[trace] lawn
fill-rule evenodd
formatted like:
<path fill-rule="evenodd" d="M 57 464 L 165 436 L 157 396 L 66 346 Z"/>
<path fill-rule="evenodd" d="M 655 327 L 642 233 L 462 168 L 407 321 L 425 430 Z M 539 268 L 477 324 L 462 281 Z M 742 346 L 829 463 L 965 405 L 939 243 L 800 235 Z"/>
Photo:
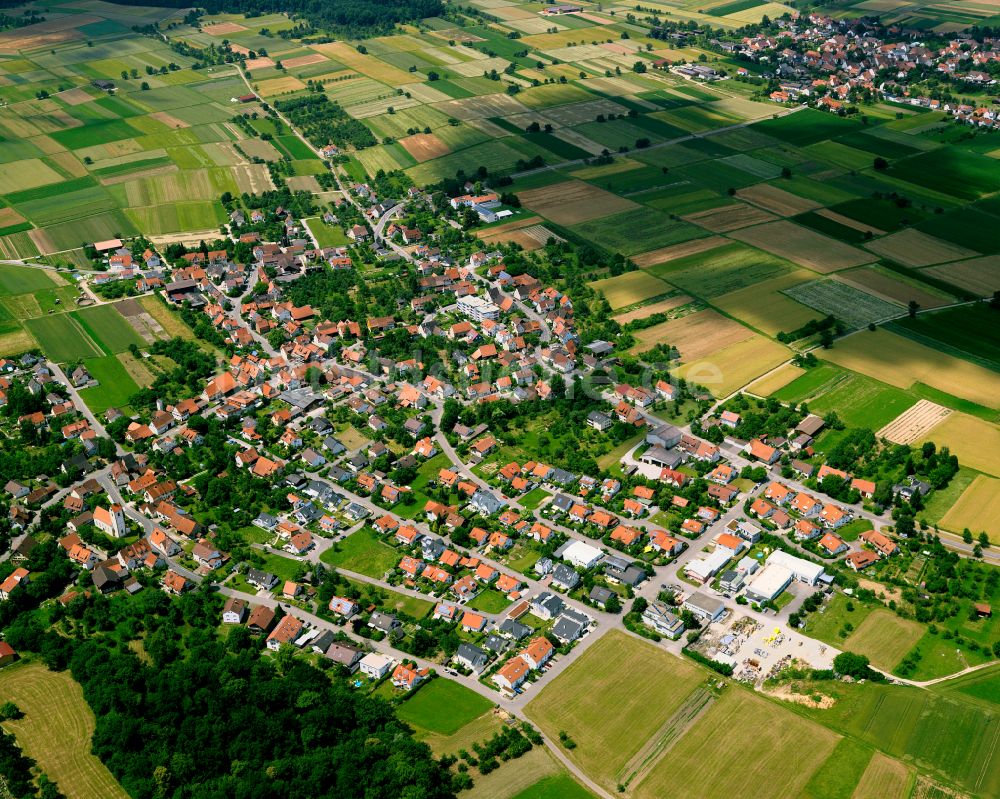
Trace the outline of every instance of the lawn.
<path fill-rule="evenodd" d="M 71 799 L 128 799 L 128 795 L 103 763 L 91 753 L 91 739 L 95 726 L 94 715 L 84 699 L 82 689 L 72 678 L 69 671 L 52 672 L 39 663 L 21 663 L 0 670 L 0 696 L 15 703 L 26 714 L 22 720 L 3 722 L 4 731 L 15 734 L 18 744 L 59 787 Z"/>
<path fill-rule="evenodd" d="M 528 510 L 535 510 L 552 494 L 539 487 L 533 489 L 525 494 L 518 500 L 521 505 Z"/>
<path fill-rule="evenodd" d="M 504 594 L 494 589 L 487 589 L 478 595 L 468 603 L 468 607 L 474 610 L 478 610 L 492 614 L 500 614 L 511 604 L 511 600 L 507 598 Z"/>
<path fill-rule="evenodd" d="M 92 412 L 99 415 L 111 407 L 123 408 L 127 406 L 132 395 L 139 391 L 139 385 L 134 381 L 118 358 L 112 354 L 98 358 L 89 358 L 84 360 L 84 365 L 99 385 L 92 388 L 80 389 L 80 395 Z"/>
<path fill-rule="evenodd" d="M 803 790 L 814 773 L 836 748 L 838 737 L 835 733 L 788 710 L 732 684 L 713 705 L 685 733 L 634 792 L 635 799 L 660 799 L 668 795 L 674 799 L 729 799 L 735 795 L 743 799 L 780 799 L 803 795 Z M 734 740 L 723 731 L 731 731 L 737 735 L 739 757 L 733 757 Z"/>
<path fill-rule="evenodd" d="M 515 795 L 512 799 L 593 799 L 593 795 L 566 773 L 561 773 L 556 775 L 545 777 L 533 785 Z"/>
<path fill-rule="evenodd" d="M 272 553 L 261 553 L 264 560 L 264 564 L 263 569 L 273 574 L 283 581 L 294 581 L 302 563 L 284 556 Z"/>
<path fill-rule="evenodd" d="M 619 781 L 618 774 L 705 678 L 698 668 L 649 644 L 616 631 L 609 631 L 553 681 L 525 708 L 526 715 L 550 737 L 556 740 L 560 731 L 566 731 L 577 746 L 566 753 L 594 779 L 613 790 Z"/>
<path fill-rule="evenodd" d="M 836 531 L 838 536 L 844 540 L 849 542 L 857 540 L 861 533 L 868 531 L 873 529 L 873 525 L 868 519 L 862 518 L 858 518 L 841 527 Z"/>
<path fill-rule="evenodd" d="M 386 571 L 396 566 L 399 560 L 399 555 L 393 548 L 385 544 L 375 531 L 366 526 L 324 552 L 320 558 L 326 564 L 365 575 L 374 578 L 381 578 Z"/>
<path fill-rule="evenodd" d="M 420 688 L 415 696 L 399 705 L 397 712 L 399 718 L 415 727 L 442 735 L 451 735 L 486 712 L 493 706 L 490 701 L 469 689 L 451 680 L 439 678 Z"/>

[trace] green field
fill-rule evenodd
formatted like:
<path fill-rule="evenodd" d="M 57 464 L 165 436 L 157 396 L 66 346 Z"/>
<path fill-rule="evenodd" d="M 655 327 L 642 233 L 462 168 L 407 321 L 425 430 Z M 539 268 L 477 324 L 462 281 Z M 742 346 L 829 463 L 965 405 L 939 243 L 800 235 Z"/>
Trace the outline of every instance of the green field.
<path fill-rule="evenodd" d="M 957 693 L 980 700 L 995 706 L 1000 706 L 1000 666 L 991 666 L 939 684 L 935 689 L 945 694 Z"/>
<path fill-rule="evenodd" d="M 598 244 L 614 252 L 619 252 L 626 256 L 637 254 L 706 235 L 702 229 L 682 221 L 671 221 L 668 215 L 651 208 L 641 208 L 571 226 L 572 232 L 584 239 Z"/>
<path fill-rule="evenodd" d="M 741 243 L 733 242 L 705 252 L 673 260 L 649 269 L 652 274 L 697 296 L 709 298 L 726 294 L 787 273 L 795 268 L 785 260 Z"/>
<path fill-rule="evenodd" d="M 89 358 L 98 358 L 104 354 L 98 344 L 94 342 L 81 325 L 71 314 L 66 313 L 25 320 L 24 324 L 48 357 L 57 362 L 62 363 Z"/>
<path fill-rule="evenodd" d="M 145 342 L 128 322 L 118 311 L 115 306 L 108 304 L 75 311 L 74 316 L 92 338 L 110 354 L 127 351 L 130 346 L 145 347 Z"/>
<path fill-rule="evenodd" d="M 100 358 L 87 358 L 83 362 L 92 377 L 100 383 L 97 387 L 80 389 L 80 396 L 95 415 L 102 413 L 110 407 L 125 408 L 131 396 L 139 391 L 139 387 L 116 356 L 108 355 Z"/>
<path fill-rule="evenodd" d="M 918 342 L 993 370 L 1000 371 L 1000 336 L 995 334 L 1000 318 L 1000 314 L 982 302 L 974 305 L 952 308 L 930 314 L 922 314 L 914 318 L 901 319 L 891 324 L 890 330 L 913 339 Z"/>
<path fill-rule="evenodd" d="M 594 799 L 593 795 L 567 774 L 560 773 L 556 775 L 545 777 L 528 788 L 515 795 L 512 799 Z"/>
<path fill-rule="evenodd" d="M 54 288 L 54 283 L 43 270 L 27 267 L 23 267 L 12 265 L 0 265 L 0 296 L 16 295 Z"/>
<path fill-rule="evenodd" d="M 329 565 L 375 578 L 381 578 L 386 571 L 396 566 L 400 558 L 396 550 L 385 544 L 375 531 L 366 526 L 351 535 L 323 553 L 320 560 Z"/>
<path fill-rule="evenodd" d="M 585 654 L 545 687 L 525 709 L 527 716 L 552 738 L 557 740 L 559 731 L 566 731 L 577 746 L 566 753 L 595 780 L 613 789 L 619 781 L 619 773 L 704 679 L 702 672 L 691 664 L 617 631 L 610 631 L 589 648 Z M 657 673 L 660 678 L 652 682 L 643 678 L 650 673 Z M 635 690 L 641 682 L 644 690 Z"/>
<path fill-rule="evenodd" d="M 667 795 L 681 799 L 725 799 L 734 795 L 749 799 L 779 799 L 800 795 L 812 775 L 834 750 L 838 736 L 829 730 L 739 687 L 728 687 L 717 701 L 688 730 L 635 792 L 637 799 L 655 799 Z M 727 753 L 731 752 L 732 742 L 723 730 L 739 730 L 739 762 L 727 762 Z"/>
<path fill-rule="evenodd" d="M 466 725 L 484 714 L 493 706 L 490 701 L 469 689 L 451 680 L 439 678 L 420 688 L 416 695 L 401 704 L 396 713 L 404 721 L 417 728 L 443 735 L 452 735 Z"/>
<path fill-rule="evenodd" d="M 945 694 L 918 688 L 877 684 L 851 685 L 828 682 L 814 685 L 819 691 L 836 699 L 833 707 L 823 710 L 800 708 L 800 712 L 840 732 L 875 746 L 890 756 L 908 760 L 947 784 L 955 784 L 962 790 L 978 796 L 997 796 L 1000 786 L 1000 711 L 984 707 L 980 702 L 962 702 L 960 693 Z"/>

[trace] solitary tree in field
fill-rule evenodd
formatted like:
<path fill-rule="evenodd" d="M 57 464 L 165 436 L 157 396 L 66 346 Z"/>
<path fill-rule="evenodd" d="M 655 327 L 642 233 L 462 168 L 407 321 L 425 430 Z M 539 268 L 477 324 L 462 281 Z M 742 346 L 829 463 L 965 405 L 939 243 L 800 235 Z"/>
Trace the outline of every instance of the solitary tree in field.
<path fill-rule="evenodd" d="M 915 318 L 920 307 L 919 303 L 914 300 L 910 300 L 908 304 L 908 314 L 910 318 Z"/>

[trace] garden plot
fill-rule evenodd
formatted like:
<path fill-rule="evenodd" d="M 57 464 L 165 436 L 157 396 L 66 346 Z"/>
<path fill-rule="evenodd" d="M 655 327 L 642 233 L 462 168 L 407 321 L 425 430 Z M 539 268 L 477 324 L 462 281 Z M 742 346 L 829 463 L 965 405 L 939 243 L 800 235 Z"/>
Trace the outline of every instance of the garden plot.
<path fill-rule="evenodd" d="M 518 192 L 518 196 L 523 205 L 558 224 L 571 225 L 628 210 L 641 208 L 636 203 L 581 181 L 572 180 L 545 187 Z"/>
<path fill-rule="evenodd" d="M 978 256 L 977 252 L 923 233 L 914 229 L 910 228 L 866 244 L 865 248 L 885 258 L 910 267 L 923 267 Z"/>
<path fill-rule="evenodd" d="M 822 273 L 827 273 L 870 263 L 877 259 L 874 255 L 784 220 L 735 231 L 729 235 L 734 238 Z"/>
<path fill-rule="evenodd" d="M 871 323 L 877 323 L 900 315 L 902 310 L 899 305 L 888 302 L 843 282 L 828 279 L 808 282 L 784 289 L 784 293 L 801 303 L 819 311 L 824 315 L 832 315 L 852 328 L 859 329 Z"/>
<path fill-rule="evenodd" d="M 946 419 L 953 411 L 928 400 L 921 400 L 877 432 L 875 436 L 900 444 L 910 444 L 926 439 L 931 430 Z"/>

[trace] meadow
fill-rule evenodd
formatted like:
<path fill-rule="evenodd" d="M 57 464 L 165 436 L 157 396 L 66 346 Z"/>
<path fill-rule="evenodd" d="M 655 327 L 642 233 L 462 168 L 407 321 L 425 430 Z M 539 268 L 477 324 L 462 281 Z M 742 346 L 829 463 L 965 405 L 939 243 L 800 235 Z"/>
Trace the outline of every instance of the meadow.
<path fill-rule="evenodd" d="M 925 631 L 923 625 L 901 618 L 891 611 L 880 609 L 876 609 L 868 615 L 843 643 L 845 649 L 868 656 L 876 667 L 889 671 L 893 670 L 922 637 Z"/>
<path fill-rule="evenodd" d="M 891 757 L 905 759 L 944 782 L 976 795 L 995 795 L 1000 786 L 1000 728 L 996 710 L 924 689 L 892 685 L 823 683 L 815 686 L 824 694 L 836 698 L 832 708 L 823 710 L 801 707 L 799 712 L 837 731 L 873 745 Z"/>
<path fill-rule="evenodd" d="M 321 557 L 324 563 L 375 578 L 381 578 L 387 570 L 397 565 L 399 557 L 395 549 L 385 544 L 377 533 L 368 527 L 364 527 L 324 552 Z"/>
<path fill-rule="evenodd" d="M 128 799 L 128 795 L 101 761 L 90 752 L 91 739 L 95 726 L 94 715 L 84 698 L 82 690 L 67 671 L 51 672 L 43 664 L 23 662 L 0 670 L 0 695 L 16 704 L 25 715 L 23 719 L 3 722 L 4 731 L 14 734 L 18 744 L 39 766 L 69 799 Z"/>
<path fill-rule="evenodd" d="M 636 799 L 657 799 L 667 795 L 681 799 L 725 799 L 737 793 L 748 799 L 779 799 L 790 796 L 799 796 L 814 772 L 834 751 L 838 738 L 836 734 L 816 723 L 804 719 L 741 688 L 733 686 L 726 689 L 721 697 L 685 733 L 653 771 L 635 790 Z M 731 741 L 720 730 L 740 730 L 739 763 L 732 761 Z"/>
<path fill-rule="evenodd" d="M 402 720 L 418 728 L 442 735 L 452 735 L 491 709 L 492 705 L 486 698 L 451 680 L 437 679 L 424 686 L 411 698 L 399 706 L 397 714 Z"/>
<path fill-rule="evenodd" d="M 550 683 L 526 706 L 525 714 L 555 741 L 560 731 L 565 731 L 577 746 L 566 754 L 595 780 L 613 790 L 618 772 L 703 680 L 703 674 L 691 664 L 617 631 L 610 631 L 590 647 L 587 652 Z M 654 682 L 644 678 L 652 670 L 661 676 Z M 641 682 L 646 687 L 636 692 L 635 685 Z"/>

